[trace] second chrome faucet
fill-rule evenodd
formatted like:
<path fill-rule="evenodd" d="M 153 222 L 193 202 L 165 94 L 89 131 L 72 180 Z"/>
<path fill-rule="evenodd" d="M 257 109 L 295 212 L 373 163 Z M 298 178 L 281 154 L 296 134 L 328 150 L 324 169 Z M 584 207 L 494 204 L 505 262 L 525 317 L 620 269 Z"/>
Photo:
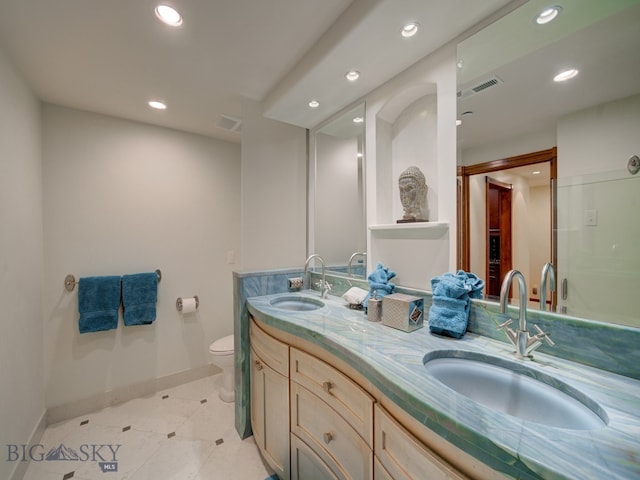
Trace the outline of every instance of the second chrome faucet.
<path fill-rule="evenodd" d="M 321 281 L 315 285 L 320 288 L 321 293 L 321 298 L 327 298 L 328 293 L 331 289 L 331 285 L 326 281 L 325 276 L 325 263 L 323 258 L 318 254 L 312 254 L 307 258 L 305 263 L 303 277 L 306 277 L 308 267 L 311 261 L 315 258 L 319 260 L 321 264 L 322 268 L 321 273 Z"/>
<path fill-rule="evenodd" d="M 517 270 L 510 270 L 505 276 L 502 284 L 500 296 L 500 311 L 502 315 L 506 315 L 507 311 L 509 296 L 509 292 L 514 278 L 518 279 L 519 287 L 519 318 L 517 331 L 515 331 L 509 326 L 513 321 L 510 317 L 503 323 L 498 326 L 498 329 L 504 330 L 509 340 L 516 348 L 515 354 L 518 359 L 530 359 L 532 352 L 542 345 L 542 341 L 546 341 L 551 346 L 555 345 L 548 334 L 544 332 L 535 324 L 534 327 L 538 333 L 532 336 L 528 333 L 526 312 L 527 300 L 527 291 L 525 279 L 522 273 Z"/>

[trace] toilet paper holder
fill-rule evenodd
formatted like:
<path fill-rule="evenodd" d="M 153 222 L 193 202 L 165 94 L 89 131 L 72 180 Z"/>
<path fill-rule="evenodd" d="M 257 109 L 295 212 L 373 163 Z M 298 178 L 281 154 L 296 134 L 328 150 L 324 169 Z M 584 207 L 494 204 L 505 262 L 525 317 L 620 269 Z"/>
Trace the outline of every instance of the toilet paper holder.
<path fill-rule="evenodd" d="M 176 301 L 176 307 L 179 312 L 181 312 L 183 309 L 183 301 L 182 297 L 178 297 Z M 196 294 L 193 298 L 195 299 L 195 304 L 197 310 L 199 306 L 199 299 L 197 295 Z"/>

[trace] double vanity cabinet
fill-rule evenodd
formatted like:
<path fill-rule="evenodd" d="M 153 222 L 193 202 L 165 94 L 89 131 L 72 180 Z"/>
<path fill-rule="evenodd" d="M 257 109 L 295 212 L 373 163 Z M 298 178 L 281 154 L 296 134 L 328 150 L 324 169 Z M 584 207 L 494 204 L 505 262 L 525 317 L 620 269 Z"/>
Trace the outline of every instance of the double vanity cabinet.
<path fill-rule="evenodd" d="M 537 351 L 533 361 L 516 361 L 512 345 L 469 332 L 461 341 L 432 335 L 427 327 L 408 333 L 366 319 L 361 312 L 349 309 L 343 299 L 333 296 L 320 300 L 317 292 L 308 291 L 247 297 L 247 317 L 240 325 L 247 347 L 240 359 L 243 386 L 237 398 L 250 398 L 246 417 L 237 416 L 235 421 L 249 421 L 262 456 L 282 479 L 463 479 L 576 480 L 595 479 L 626 480 L 640 477 L 640 381 L 633 376 L 623 376 Z M 531 418 L 520 412 L 503 411 L 483 404 L 470 395 L 485 383 L 487 366 L 508 366 L 518 379 L 512 388 L 525 383 L 522 375 L 537 383 L 533 392 L 524 395 L 529 402 L 525 412 L 535 411 L 540 416 Z M 436 368 L 439 359 L 485 362 L 466 381 L 474 386 L 469 394 L 448 386 Z M 511 405 L 520 393 L 494 393 Z M 553 402 L 567 395 L 572 398 L 567 411 Z M 459 372 L 467 373 L 471 363 L 456 363 Z M 554 395 L 541 397 L 536 395 L 550 387 Z M 588 409 L 587 418 L 573 400 Z M 582 420 L 577 423 L 563 421 L 576 416 Z M 562 341 L 560 333 L 553 339 Z"/>
<path fill-rule="evenodd" d="M 363 386 L 335 366 L 339 361 L 309 344 L 283 334 L 252 318 L 250 326 L 251 366 L 251 420 L 255 440 L 265 459 L 282 479 L 318 480 L 323 479 L 384 480 L 399 479 L 451 480 L 468 478 L 447 463 L 417 438 L 378 401 L 376 389 L 361 379 Z"/>

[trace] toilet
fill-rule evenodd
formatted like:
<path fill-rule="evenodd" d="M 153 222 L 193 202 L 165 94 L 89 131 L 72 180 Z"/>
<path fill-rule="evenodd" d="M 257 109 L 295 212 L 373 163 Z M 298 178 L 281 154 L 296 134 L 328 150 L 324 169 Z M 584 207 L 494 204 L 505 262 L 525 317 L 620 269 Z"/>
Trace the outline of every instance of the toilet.
<path fill-rule="evenodd" d="M 221 338 L 213 342 L 209 347 L 209 351 L 212 356 L 213 364 L 221 368 L 223 372 L 222 377 L 222 387 L 219 394 L 220 399 L 225 402 L 234 402 L 234 336 L 230 335 Z"/>

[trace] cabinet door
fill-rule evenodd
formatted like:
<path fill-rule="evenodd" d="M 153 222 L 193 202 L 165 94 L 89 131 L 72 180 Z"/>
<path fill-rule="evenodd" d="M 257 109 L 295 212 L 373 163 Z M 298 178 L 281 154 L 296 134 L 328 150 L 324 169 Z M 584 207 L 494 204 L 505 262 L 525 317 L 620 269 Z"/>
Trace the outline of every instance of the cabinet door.
<path fill-rule="evenodd" d="M 436 480 L 462 480 L 466 478 L 420 442 L 386 412 L 383 408 L 376 404 L 374 409 L 375 413 L 375 455 L 391 477 L 396 480 L 419 480 L 423 479 Z"/>
<path fill-rule="evenodd" d="M 252 426 L 256 442 L 268 464 L 272 467 L 281 479 L 289 479 L 289 382 L 287 378 L 270 368 L 252 349 L 251 354 L 251 414 Z"/>
<path fill-rule="evenodd" d="M 291 386 L 291 432 L 295 434 L 309 446 L 329 467 L 339 479 L 367 480 L 372 478 L 373 466 L 373 453 L 361 436 L 334 410 L 321 399 L 303 387 L 292 381 Z"/>
<path fill-rule="evenodd" d="M 291 433 L 291 480 L 340 480 L 313 450 L 304 442 L 295 435 Z"/>

